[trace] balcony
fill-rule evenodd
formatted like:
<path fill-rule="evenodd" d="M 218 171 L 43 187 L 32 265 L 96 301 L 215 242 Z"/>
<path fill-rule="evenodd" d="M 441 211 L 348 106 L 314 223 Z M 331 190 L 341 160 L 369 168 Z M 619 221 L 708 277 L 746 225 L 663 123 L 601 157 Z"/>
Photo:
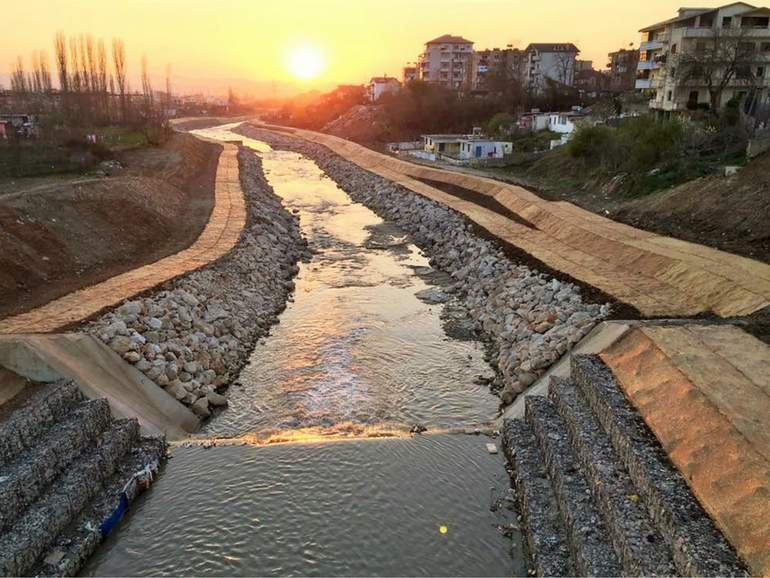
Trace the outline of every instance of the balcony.
<path fill-rule="evenodd" d="M 641 42 L 639 50 L 642 52 L 652 50 L 656 50 L 663 49 L 667 44 L 667 40 L 654 40 L 648 41 Z"/>
<path fill-rule="evenodd" d="M 770 29 L 767 28 L 736 27 L 722 28 L 718 30 L 721 37 L 739 37 L 741 40 L 750 38 L 754 39 L 761 38 L 770 38 Z M 703 27 L 705 28 L 688 28 L 683 31 L 684 38 L 713 38 L 715 32 L 714 28 Z"/>
<path fill-rule="evenodd" d="M 655 61 L 639 61 L 637 66 L 637 70 L 656 70 L 662 68 L 662 63 Z"/>

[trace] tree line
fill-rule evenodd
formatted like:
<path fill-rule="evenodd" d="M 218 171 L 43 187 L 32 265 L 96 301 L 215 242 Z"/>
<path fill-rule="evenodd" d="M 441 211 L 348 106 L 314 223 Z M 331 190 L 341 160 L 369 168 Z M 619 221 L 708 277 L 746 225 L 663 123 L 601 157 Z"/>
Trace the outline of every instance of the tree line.
<path fill-rule="evenodd" d="M 90 33 L 67 37 L 62 31 L 54 36 L 54 69 L 50 66 L 47 51 L 35 50 L 30 57 L 31 69 L 27 71 L 23 57 L 18 56 L 12 67 L 10 77 L 10 90 L 15 99 L 36 112 L 57 113 L 62 122 L 69 125 L 154 124 L 162 123 L 171 98 L 170 67 L 166 73 L 166 91 L 162 100 L 157 103 L 148 71 L 147 58 L 143 56 L 141 62 L 141 92 L 133 92 L 127 76 L 126 51 L 123 39 L 113 38 L 109 48 L 103 39 L 95 39 Z M 54 79 L 58 86 L 54 88 Z"/>

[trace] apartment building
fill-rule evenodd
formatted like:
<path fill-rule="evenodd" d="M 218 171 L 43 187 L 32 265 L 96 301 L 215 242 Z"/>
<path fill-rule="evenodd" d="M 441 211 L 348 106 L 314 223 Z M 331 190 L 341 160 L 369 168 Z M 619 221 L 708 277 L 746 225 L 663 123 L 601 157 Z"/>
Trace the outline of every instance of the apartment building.
<path fill-rule="evenodd" d="M 473 76 L 473 42 L 458 36 L 446 34 L 430 41 L 425 44 L 423 53 L 419 55 L 417 69 L 418 78 L 424 81 L 439 84 L 453 90 L 462 90 L 471 88 Z"/>
<path fill-rule="evenodd" d="M 495 48 L 473 52 L 473 59 L 471 86 L 475 91 L 484 92 L 496 89 L 495 79 L 516 80 L 522 82 L 527 55 L 524 51 L 510 47 L 503 49 Z"/>
<path fill-rule="evenodd" d="M 733 97 L 742 98 L 751 95 L 754 102 L 766 102 L 770 83 L 770 9 L 756 7 L 741 1 L 716 8 L 681 8 L 675 17 L 641 29 L 642 37 L 635 85 L 637 89 L 651 91 L 650 109 L 666 113 L 713 106 L 722 107 Z M 724 88 L 713 103 L 707 80 L 708 75 L 719 83 L 724 80 Z"/>
<path fill-rule="evenodd" d="M 639 58 L 639 50 L 622 49 L 608 53 L 607 74 L 607 89 L 613 92 L 626 92 L 634 89 Z"/>
<path fill-rule="evenodd" d="M 529 90 L 536 94 L 544 92 L 549 81 L 566 86 L 574 86 L 576 70 L 576 58 L 580 51 L 573 43 L 533 43 L 526 48 L 527 60 L 525 67 L 525 75 L 526 85 Z"/>
<path fill-rule="evenodd" d="M 406 66 L 402 68 L 402 83 L 405 85 L 417 79 L 418 77 L 417 70 L 417 66 Z"/>

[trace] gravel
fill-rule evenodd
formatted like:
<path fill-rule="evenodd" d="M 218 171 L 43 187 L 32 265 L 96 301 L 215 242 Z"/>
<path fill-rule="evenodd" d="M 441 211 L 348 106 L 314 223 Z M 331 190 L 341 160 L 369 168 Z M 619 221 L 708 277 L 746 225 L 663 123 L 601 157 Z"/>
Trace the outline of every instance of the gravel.
<path fill-rule="evenodd" d="M 611 305 L 584 302 L 579 286 L 556 279 L 513 261 L 493 242 L 477 235 L 467 218 L 440 204 L 419 195 L 393 182 L 373 174 L 342 158 L 325 147 L 308 141 L 244 125 L 240 130 L 244 135 L 264 141 L 276 148 L 294 151 L 311 158 L 356 201 L 365 205 L 387 220 L 394 222 L 410 234 L 415 243 L 430 256 L 432 266 L 451 275 L 453 282 L 446 290 L 458 296 L 473 320 L 476 329 L 490 344 L 502 387 L 500 393 L 503 404 L 509 404 L 550 366 L 591 330 L 596 323 L 609 315 Z"/>

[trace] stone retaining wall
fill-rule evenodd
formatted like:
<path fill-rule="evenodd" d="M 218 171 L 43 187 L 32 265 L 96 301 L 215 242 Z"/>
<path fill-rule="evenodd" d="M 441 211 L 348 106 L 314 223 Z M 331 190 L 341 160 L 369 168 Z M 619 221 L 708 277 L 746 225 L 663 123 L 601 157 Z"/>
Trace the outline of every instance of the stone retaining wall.
<path fill-rule="evenodd" d="M 128 301 L 94 321 L 86 330 L 103 341 L 157 384 L 200 416 L 209 416 L 211 406 L 225 405 L 226 400 L 221 393 L 240 371 L 258 338 L 265 335 L 285 306 L 288 296 L 294 288 L 293 276 L 298 272 L 297 262 L 307 256 L 306 243 L 300 233 L 297 217 L 287 212 L 263 176 L 260 158 L 243 148 L 239 153 L 241 184 L 245 197 L 248 222 L 235 249 L 215 263 L 169 282 L 147 297 Z"/>

